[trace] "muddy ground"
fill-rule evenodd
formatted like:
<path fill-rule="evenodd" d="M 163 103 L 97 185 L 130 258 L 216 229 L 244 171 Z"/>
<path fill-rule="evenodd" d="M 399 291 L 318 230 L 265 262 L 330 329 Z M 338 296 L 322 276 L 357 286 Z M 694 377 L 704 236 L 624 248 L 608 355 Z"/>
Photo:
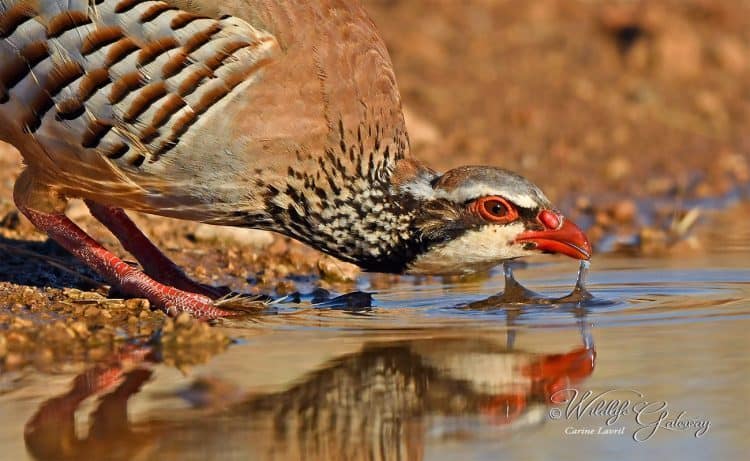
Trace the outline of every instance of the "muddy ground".
<path fill-rule="evenodd" d="M 747 2 L 705 0 L 642 2 L 549 0 L 395 1 L 365 2 L 391 51 L 406 110 L 413 152 L 438 170 L 465 164 L 490 164 L 510 168 L 536 181 L 561 208 L 586 228 L 597 250 L 678 257 L 684 251 L 700 251 L 702 231 L 711 226 L 717 213 L 729 213 L 736 200 L 747 200 L 750 171 L 750 6 Z M 229 343 L 218 331 L 184 316 L 173 321 L 150 309 L 143 300 L 120 300 L 95 276 L 50 242 L 15 211 L 11 198 L 12 185 L 21 167 L 20 156 L 11 148 L 0 145 L 0 371 L 33 363 L 40 367 L 55 367 L 63 359 L 92 360 L 132 337 L 149 338 L 158 330 L 167 360 L 194 360 L 202 354 L 184 352 L 195 349 L 209 354 Z M 352 288 L 357 271 L 296 243 L 257 232 L 232 232 L 161 218 L 135 216 L 141 227 L 195 278 L 245 291 L 285 294 L 316 285 L 342 292 Z M 104 244 L 121 251 L 113 238 L 89 217 L 80 203 L 73 203 L 70 214 Z M 389 283 L 385 275 L 374 282 Z"/>

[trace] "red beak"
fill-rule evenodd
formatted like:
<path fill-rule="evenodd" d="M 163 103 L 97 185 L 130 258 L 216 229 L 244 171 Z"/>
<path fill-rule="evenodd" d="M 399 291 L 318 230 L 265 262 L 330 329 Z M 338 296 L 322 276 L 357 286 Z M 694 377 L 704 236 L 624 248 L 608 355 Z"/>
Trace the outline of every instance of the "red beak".
<path fill-rule="evenodd" d="M 564 254 L 575 259 L 590 259 L 592 252 L 591 246 L 585 234 L 572 222 L 549 210 L 542 210 L 538 216 L 538 221 L 543 225 L 545 229 L 540 231 L 528 231 L 519 235 L 516 241 L 522 243 L 533 243 L 537 249 L 544 252 Z"/>

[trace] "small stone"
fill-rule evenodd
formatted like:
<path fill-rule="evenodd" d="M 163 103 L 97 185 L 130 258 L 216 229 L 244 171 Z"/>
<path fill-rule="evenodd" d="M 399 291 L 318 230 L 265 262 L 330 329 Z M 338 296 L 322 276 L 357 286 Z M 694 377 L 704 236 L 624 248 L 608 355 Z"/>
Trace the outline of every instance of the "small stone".
<path fill-rule="evenodd" d="M 16 349 L 17 348 L 21 348 L 30 342 L 28 336 L 17 331 L 11 331 L 6 334 L 6 338 L 10 348 Z"/>
<path fill-rule="evenodd" d="M 185 312 L 183 312 L 176 316 L 175 321 L 175 325 L 180 326 L 184 326 L 189 325 L 192 321 L 192 317 L 189 313 Z"/>
<path fill-rule="evenodd" d="M 580 196 L 576 198 L 575 207 L 578 210 L 584 212 L 588 212 L 592 210 L 593 206 L 592 202 L 590 198 L 585 196 Z"/>
<path fill-rule="evenodd" d="M 729 152 L 719 156 L 718 164 L 722 171 L 723 171 L 734 177 L 736 181 L 744 183 L 750 180 L 750 163 L 746 157 L 740 154 L 739 154 Z"/>
<path fill-rule="evenodd" d="M 147 299 L 141 298 L 133 298 L 125 300 L 124 304 L 127 309 L 132 311 L 141 309 L 148 310 L 150 307 L 150 303 Z"/>
<path fill-rule="evenodd" d="M 96 292 L 81 292 L 80 297 L 80 299 L 85 300 L 100 300 L 105 299 L 100 293 Z"/>
<path fill-rule="evenodd" d="M 695 77 L 699 75 L 702 68 L 702 44 L 696 31 L 686 24 L 678 23 L 673 23 L 658 37 L 656 45 L 659 66 L 664 75 L 670 77 Z"/>
<path fill-rule="evenodd" d="M 291 272 L 291 268 L 288 266 L 284 264 L 280 264 L 273 268 L 275 269 L 274 270 L 275 276 L 278 278 L 283 278 L 288 276 Z"/>
<path fill-rule="evenodd" d="M 4 335 L 0 333 L 0 359 L 4 357 L 7 353 L 7 341 Z"/>
<path fill-rule="evenodd" d="M 54 358 L 54 353 L 49 347 L 45 347 L 38 350 L 35 355 L 34 360 L 37 365 L 43 365 L 48 364 L 53 362 Z"/>
<path fill-rule="evenodd" d="M 726 107 L 720 95 L 715 92 L 709 91 L 699 91 L 694 97 L 697 108 L 707 116 L 713 118 L 720 118 L 726 116 Z"/>
<path fill-rule="evenodd" d="M 72 300 L 82 299 L 81 298 L 82 293 L 80 290 L 72 288 L 68 288 L 63 290 L 63 292 L 65 296 Z"/>
<path fill-rule="evenodd" d="M 15 230 L 19 228 L 21 223 L 20 215 L 17 210 L 12 210 L 4 215 L 0 220 L 0 227 L 2 227 L 11 230 Z"/>
<path fill-rule="evenodd" d="M 637 214 L 637 207 L 636 203 L 632 200 L 626 200 L 628 199 L 617 202 L 612 209 L 612 215 L 615 220 L 621 223 L 628 223 L 632 222 L 635 218 Z"/>
<path fill-rule="evenodd" d="M 331 257 L 326 256 L 319 259 L 317 266 L 322 278 L 329 281 L 333 281 L 350 282 L 355 281 L 359 273 L 359 269 L 354 265 L 337 260 Z"/>
<path fill-rule="evenodd" d="M 595 213 L 595 224 L 601 227 L 606 228 L 612 224 L 612 220 L 609 214 L 602 210 L 600 210 Z"/>
<path fill-rule="evenodd" d="M 614 157 L 608 164 L 606 168 L 606 174 L 609 179 L 614 181 L 626 178 L 632 171 L 632 167 L 631 163 L 627 158 L 623 157 Z"/>
<path fill-rule="evenodd" d="M 69 327 L 61 321 L 55 321 L 45 332 L 45 340 L 52 342 L 65 342 L 75 338 L 76 334 L 73 329 Z"/>
<path fill-rule="evenodd" d="M 89 349 L 87 353 L 88 359 L 92 361 L 100 361 L 104 359 L 111 354 L 111 353 L 107 347 L 95 347 Z"/>
<path fill-rule="evenodd" d="M 283 280 L 276 284 L 275 288 L 275 292 L 280 296 L 285 296 L 292 293 L 296 290 L 296 284 L 289 280 Z"/>
<path fill-rule="evenodd" d="M 89 318 L 91 318 L 96 317 L 100 315 L 100 309 L 94 306 L 90 306 L 85 309 L 84 313 L 84 317 Z"/>
<path fill-rule="evenodd" d="M 676 189 L 676 182 L 673 178 L 665 177 L 657 177 L 646 180 L 645 187 L 645 191 L 647 194 L 655 196 L 667 194 Z"/>
<path fill-rule="evenodd" d="M 90 333 L 88 328 L 85 322 L 81 321 L 76 321 L 70 325 L 70 327 L 79 337 L 83 338 L 88 337 Z"/>
<path fill-rule="evenodd" d="M 25 328 L 29 328 L 33 326 L 33 322 L 27 319 L 24 319 L 20 317 L 15 317 L 12 324 L 13 327 L 22 329 Z"/>
<path fill-rule="evenodd" d="M 20 368 L 20 366 L 24 364 L 24 360 L 22 355 L 18 353 L 8 353 L 5 358 L 4 364 L 7 369 L 11 369 Z"/>
<path fill-rule="evenodd" d="M 716 58 L 720 66 L 732 72 L 737 73 L 744 71 L 747 67 L 747 49 L 740 40 L 732 37 L 722 37 L 718 42 L 715 47 Z"/>
<path fill-rule="evenodd" d="M 663 230 L 654 228 L 647 228 L 642 229 L 639 236 L 641 252 L 646 255 L 651 255 L 664 253 L 667 249 L 667 235 Z"/>

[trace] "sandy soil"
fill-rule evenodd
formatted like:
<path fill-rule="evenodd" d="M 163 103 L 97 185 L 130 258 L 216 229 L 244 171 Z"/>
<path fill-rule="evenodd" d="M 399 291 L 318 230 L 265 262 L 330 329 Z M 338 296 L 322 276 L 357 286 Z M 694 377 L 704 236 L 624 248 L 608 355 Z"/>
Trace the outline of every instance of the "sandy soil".
<path fill-rule="evenodd" d="M 445 169 L 462 164 L 492 164 L 515 170 L 543 186 L 548 195 L 586 228 L 599 251 L 676 254 L 675 250 L 701 250 L 700 233 L 691 230 L 711 225 L 711 216 L 697 210 L 705 204 L 722 210 L 736 198 L 747 199 L 750 174 L 750 136 L 746 129 L 750 116 L 750 4 L 726 0 L 670 0 L 658 2 L 602 2 L 559 0 L 499 1 L 372 0 L 366 3 L 391 51 L 406 110 L 413 151 L 434 168 Z M 12 184 L 20 169 L 20 156 L 11 148 L 0 145 L 0 369 L 18 367 L 26 363 L 56 363 L 57 356 L 85 355 L 135 336 L 147 337 L 167 320 L 141 302 L 108 299 L 89 291 L 107 292 L 99 279 L 50 242 L 15 211 L 11 198 Z M 258 233 L 230 233 L 166 219 L 136 216 L 143 229 L 195 278 L 248 291 L 288 293 L 298 289 L 301 278 L 339 291 L 351 288 L 355 270 L 296 243 Z M 226 339 L 185 318 L 166 326 L 178 343 L 225 345 Z M 80 203 L 72 205 L 71 214 L 107 246 L 119 249 L 114 238 L 93 222 Z"/>

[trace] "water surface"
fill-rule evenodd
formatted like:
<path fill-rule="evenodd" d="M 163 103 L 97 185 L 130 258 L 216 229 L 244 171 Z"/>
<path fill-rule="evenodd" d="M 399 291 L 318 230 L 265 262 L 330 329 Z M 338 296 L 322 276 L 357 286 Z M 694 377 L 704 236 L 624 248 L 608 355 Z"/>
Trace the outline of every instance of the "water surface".
<path fill-rule="evenodd" d="M 372 308 L 303 307 L 281 304 L 262 317 L 220 324 L 238 343 L 206 363 L 187 370 L 162 364 L 159 351 L 134 343 L 106 362 L 77 375 L 28 373 L 0 376 L 0 459 L 198 459 L 438 459 L 580 459 L 622 456 L 634 449 L 672 459 L 741 459 L 747 452 L 749 376 L 748 332 L 750 328 L 750 231 L 712 237 L 713 246 L 681 257 L 638 259 L 603 255 L 595 257 L 587 286 L 594 299 L 576 303 L 505 305 L 496 296 L 505 287 L 502 269 L 489 278 L 447 283 L 434 279 L 403 278 L 386 288 L 375 289 L 367 277 L 360 282 L 360 289 L 375 294 Z M 515 276 L 525 286 L 550 298 L 565 296 L 576 281 L 576 262 L 549 257 L 515 268 Z M 606 395 L 599 399 L 612 406 L 596 415 L 585 411 L 578 417 L 565 402 L 572 389 Z M 645 411 L 638 422 L 633 405 L 661 405 L 658 411 Z M 618 402 L 628 410 L 608 423 Z M 665 412 L 663 423 L 653 430 L 653 421 Z"/>

